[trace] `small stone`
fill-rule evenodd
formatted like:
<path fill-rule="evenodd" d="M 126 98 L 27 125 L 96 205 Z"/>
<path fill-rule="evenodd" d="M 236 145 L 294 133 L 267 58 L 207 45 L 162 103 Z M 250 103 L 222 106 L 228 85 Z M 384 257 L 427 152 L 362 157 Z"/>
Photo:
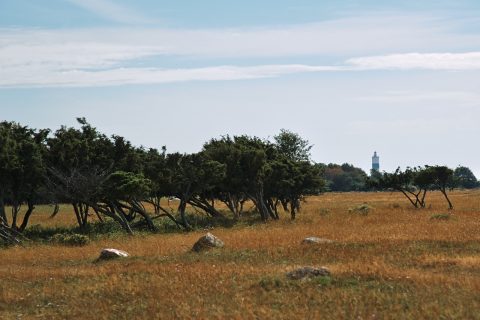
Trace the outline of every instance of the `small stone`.
<path fill-rule="evenodd" d="M 304 244 L 321 244 L 328 243 L 332 243 L 335 242 L 329 239 L 314 237 L 308 237 L 302 240 L 303 245 Z"/>
<path fill-rule="evenodd" d="M 287 278 L 291 279 L 292 280 L 298 280 L 306 278 L 310 278 L 324 276 L 328 276 L 331 274 L 329 270 L 327 268 L 323 267 L 318 268 L 312 267 L 301 267 L 286 274 Z"/>
<path fill-rule="evenodd" d="M 193 251 L 198 252 L 211 249 L 214 248 L 220 248 L 224 246 L 224 242 L 217 237 L 210 233 L 207 233 L 207 234 L 201 237 L 194 245 L 192 249 Z"/>
<path fill-rule="evenodd" d="M 105 248 L 107 249 L 102 249 L 102 250 L 98 259 L 99 260 L 107 260 L 119 258 L 124 258 L 129 257 L 129 254 L 126 252 L 121 250 L 110 248 Z"/>

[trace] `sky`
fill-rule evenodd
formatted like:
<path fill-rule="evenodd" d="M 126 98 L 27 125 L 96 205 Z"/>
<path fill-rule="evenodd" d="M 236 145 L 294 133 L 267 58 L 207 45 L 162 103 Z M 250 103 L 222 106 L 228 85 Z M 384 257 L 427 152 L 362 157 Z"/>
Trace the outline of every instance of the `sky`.
<path fill-rule="evenodd" d="M 0 0 L 0 120 L 15 121 L 31 127 L 58 129 L 61 125 L 76 126 L 75 117 L 84 117 L 103 133 L 123 135 L 137 146 L 159 148 L 165 144 L 169 152 L 197 152 L 203 143 L 216 136 L 245 134 L 270 139 L 283 128 L 298 133 L 313 144 L 312 159 L 324 163 L 350 163 L 369 171 L 374 150 L 379 153 L 381 170 L 392 171 L 399 167 L 427 165 L 469 166 L 480 179 L 480 125 L 480 0 L 375 1 L 371 0 L 201 0 Z"/>

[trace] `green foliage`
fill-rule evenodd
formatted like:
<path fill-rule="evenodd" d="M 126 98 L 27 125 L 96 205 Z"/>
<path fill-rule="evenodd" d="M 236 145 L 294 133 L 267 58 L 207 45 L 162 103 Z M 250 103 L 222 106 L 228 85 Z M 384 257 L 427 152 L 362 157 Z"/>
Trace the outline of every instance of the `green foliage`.
<path fill-rule="evenodd" d="M 150 190 L 150 184 L 152 183 L 141 174 L 137 174 L 132 172 L 116 171 L 108 176 L 108 177 L 103 184 L 103 189 L 104 197 L 127 201 L 131 199 L 143 199 L 149 194 Z"/>
<path fill-rule="evenodd" d="M 89 237 L 81 234 L 77 234 L 73 233 L 75 234 L 55 234 L 51 239 L 52 242 L 57 243 L 62 245 L 73 246 L 83 246 L 87 245 L 90 241 Z"/>
<path fill-rule="evenodd" d="M 259 286 L 266 291 L 270 291 L 280 289 L 280 288 L 288 286 L 288 285 L 287 281 L 277 277 L 263 277 L 259 282 Z"/>
<path fill-rule="evenodd" d="M 453 174 L 454 182 L 456 186 L 461 188 L 470 189 L 476 188 L 480 186 L 480 182 L 477 179 L 473 173 L 468 167 L 460 166 L 455 169 Z"/>
<path fill-rule="evenodd" d="M 349 213 L 355 213 L 364 216 L 368 215 L 373 208 L 367 204 L 365 203 L 351 208 L 348 209 Z"/>
<path fill-rule="evenodd" d="M 423 167 L 411 168 L 407 167 L 404 172 L 399 168 L 393 173 L 384 172 L 379 179 L 371 182 L 374 187 L 381 190 L 395 190 L 401 192 L 415 208 L 424 208 L 426 205 L 426 195 L 428 190 L 439 190 L 444 196 L 448 203 L 449 209 L 453 209 L 453 205 L 450 200 L 447 194 L 447 190 L 451 189 L 455 186 L 454 171 L 446 166 L 427 166 Z"/>
<path fill-rule="evenodd" d="M 310 145 L 308 141 L 302 138 L 299 134 L 289 131 L 285 129 L 281 129 L 280 133 L 278 135 L 274 136 L 275 146 L 279 154 L 285 157 L 290 160 L 297 161 L 310 161 L 310 152 L 313 146 L 314 145 Z"/>
<path fill-rule="evenodd" d="M 369 187 L 366 182 L 367 180 L 367 175 L 361 168 L 357 168 L 352 165 L 346 163 L 342 165 L 333 164 L 323 165 L 324 176 L 326 181 L 326 187 L 328 191 L 338 192 L 361 191 L 366 191 Z"/>
<path fill-rule="evenodd" d="M 451 216 L 451 215 L 447 213 L 448 214 L 435 214 L 430 217 L 431 220 L 440 220 L 444 221 L 446 220 L 450 220 Z"/>

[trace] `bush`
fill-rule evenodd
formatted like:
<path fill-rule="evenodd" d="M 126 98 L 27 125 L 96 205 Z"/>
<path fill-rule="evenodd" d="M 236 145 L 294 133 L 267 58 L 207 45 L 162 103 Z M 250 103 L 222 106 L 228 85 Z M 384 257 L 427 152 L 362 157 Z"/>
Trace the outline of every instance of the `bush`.
<path fill-rule="evenodd" d="M 264 277 L 266 278 L 262 278 L 259 283 L 260 287 L 267 291 L 271 291 L 282 287 L 285 285 L 283 280 L 280 279 L 276 277 Z"/>
<path fill-rule="evenodd" d="M 445 214 L 445 213 L 443 214 L 435 214 L 430 217 L 431 220 L 448 220 L 452 217 L 451 216 L 450 214 Z"/>
<path fill-rule="evenodd" d="M 87 245 L 90 241 L 90 240 L 87 236 L 79 234 L 56 234 L 51 238 L 51 242 L 52 241 L 59 244 L 71 246 L 83 246 Z"/>
<path fill-rule="evenodd" d="M 365 203 L 363 204 L 349 209 L 349 213 L 356 213 L 362 215 L 368 215 L 368 214 L 373 208 L 368 205 L 368 204 Z"/>

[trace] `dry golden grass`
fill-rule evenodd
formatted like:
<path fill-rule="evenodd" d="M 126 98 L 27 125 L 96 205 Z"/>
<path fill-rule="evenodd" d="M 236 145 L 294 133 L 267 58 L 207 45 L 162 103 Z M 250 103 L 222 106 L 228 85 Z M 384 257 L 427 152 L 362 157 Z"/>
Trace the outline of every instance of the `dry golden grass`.
<path fill-rule="evenodd" d="M 61 319 L 161 319 L 180 318 L 203 319 L 424 319 L 480 319 L 480 191 L 457 191 L 451 194 L 456 208 L 448 220 L 431 219 L 432 215 L 448 213 L 446 204 L 438 193 L 431 194 L 429 198 L 432 208 L 414 211 L 400 195 L 393 193 L 362 193 L 328 194 L 308 199 L 297 221 L 290 221 L 286 215 L 279 221 L 266 224 L 240 224 L 231 228 L 217 228 L 211 232 L 226 242 L 226 248 L 199 254 L 189 252 L 192 245 L 205 230 L 190 233 L 105 237 L 84 247 L 68 247 L 44 244 L 36 244 L 0 250 L 0 319 L 56 318 Z M 332 277 L 297 282 L 286 279 L 284 272 L 303 265 L 326 266 L 332 270 Z M 42 208 L 32 222 L 50 226 L 67 226 L 75 222 L 70 211 L 60 213 L 55 220 L 48 219 L 50 208 Z M 93 263 L 103 247 L 113 247 L 129 251 L 133 257 L 123 260 Z M 307 246 L 299 243 L 307 236 L 317 236 L 332 239 L 336 243 Z M 348 210 L 366 202 L 373 209 L 365 216 Z"/>

